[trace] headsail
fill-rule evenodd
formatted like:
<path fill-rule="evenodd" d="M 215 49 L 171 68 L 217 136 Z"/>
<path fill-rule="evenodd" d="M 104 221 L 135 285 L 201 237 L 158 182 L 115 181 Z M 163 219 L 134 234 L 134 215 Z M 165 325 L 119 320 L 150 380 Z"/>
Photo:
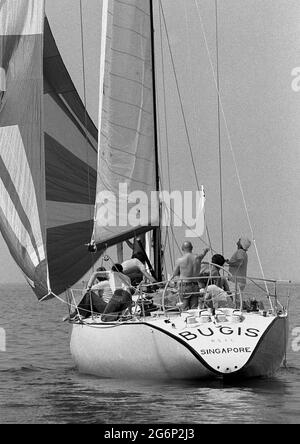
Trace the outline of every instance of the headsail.
<path fill-rule="evenodd" d="M 47 19 L 43 36 L 44 16 L 44 0 L 0 0 L 0 147 L 0 229 L 13 257 L 30 283 L 39 299 L 61 293 L 79 280 L 92 266 L 99 255 L 89 255 L 85 245 L 89 242 L 91 234 L 96 185 L 97 141 L 97 130 L 88 115 L 64 65 L 54 40 Z M 43 67 L 44 71 L 44 92 L 43 87 Z"/>
<path fill-rule="evenodd" d="M 157 188 L 157 182 L 155 142 L 154 90 L 152 56 L 151 1 L 139 0 L 128 0 L 124 2 L 116 0 L 104 0 L 103 5 L 102 41 L 100 81 L 99 142 L 97 189 L 93 242 L 103 247 L 115 244 L 137 233 L 155 228 L 158 224 L 158 204 L 157 195 L 153 193 Z M 127 200 L 131 195 L 132 201 Z"/>
<path fill-rule="evenodd" d="M 43 84 L 42 63 L 44 2 L 39 0 L 0 0 L 0 74 L 1 78 L 0 107 L 0 229 L 13 257 L 24 273 L 39 298 L 46 296 L 50 291 L 46 258 L 45 202 L 44 157 L 42 134 L 42 104 Z"/>

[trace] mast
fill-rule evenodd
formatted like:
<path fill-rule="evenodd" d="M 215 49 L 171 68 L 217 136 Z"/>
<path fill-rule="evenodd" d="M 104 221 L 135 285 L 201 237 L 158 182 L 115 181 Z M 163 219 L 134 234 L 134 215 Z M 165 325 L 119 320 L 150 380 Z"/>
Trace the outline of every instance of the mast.
<path fill-rule="evenodd" d="M 221 241 L 222 253 L 224 256 L 224 224 L 223 201 L 223 188 L 222 165 L 222 155 L 221 132 L 221 124 L 220 101 L 220 82 L 219 59 L 219 46 L 218 23 L 218 0 L 215 0 L 216 29 L 216 58 L 217 70 L 216 68 L 217 76 L 217 83 L 218 115 L 218 140 L 219 162 L 219 180 L 220 202 L 220 209 Z"/>
<path fill-rule="evenodd" d="M 151 34 L 151 45 L 152 67 L 153 96 L 154 123 L 154 140 L 155 148 L 156 180 L 156 190 L 159 191 L 160 189 L 159 163 L 158 144 L 158 135 L 157 112 L 156 80 L 155 61 L 155 53 L 154 20 L 154 9 L 153 0 L 149 0 L 150 2 L 150 12 Z M 153 230 L 154 252 L 154 261 L 155 273 L 159 282 L 162 280 L 162 269 L 161 246 L 162 248 L 161 239 L 161 206 L 159 206 L 159 227 Z"/>

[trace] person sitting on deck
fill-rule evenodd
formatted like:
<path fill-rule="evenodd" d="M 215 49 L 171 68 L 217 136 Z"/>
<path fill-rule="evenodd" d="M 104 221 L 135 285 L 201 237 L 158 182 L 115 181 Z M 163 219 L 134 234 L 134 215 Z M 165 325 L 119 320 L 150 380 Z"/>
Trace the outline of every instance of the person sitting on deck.
<path fill-rule="evenodd" d="M 233 302 L 232 297 L 228 295 L 228 293 L 221 288 L 214 284 L 207 286 L 206 290 L 203 289 L 199 291 L 205 294 L 204 302 L 206 307 L 211 308 L 217 309 L 220 308 L 233 308 L 234 306 Z"/>
<path fill-rule="evenodd" d="M 100 267 L 92 276 L 89 281 L 86 291 L 82 299 L 78 305 L 76 310 L 67 318 L 64 320 L 70 320 L 74 319 L 78 315 L 84 319 L 89 317 L 93 313 L 103 313 L 106 307 L 110 292 L 112 296 L 108 279 L 108 276 L 104 267 Z M 98 283 L 94 285 L 93 284 L 97 278 Z"/>
<path fill-rule="evenodd" d="M 198 307 L 199 288 L 198 279 L 193 280 L 189 278 L 195 278 L 200 275 L 201 263 L 206 254 L 207 254 L 210 249 L 206 248 L 201 255 L 196 255 L 192 253 L 193 249 L 193 245 L 189 241 L 185 241 L 182 246 L 183 256 L 177 260 L 175 269 L 172 278 L 179 277 L 180 281 L 180 285 L 179 288 L 182 300 L 182 310 L 193 309 Z"/>
<path fill-rule="evenodd" d="M 121 264 L 115 264 L 112 268 L 109 281 L 112 292 L 112 296 L 107 304 L 102 316 L 101 317 L 102 322 L 113 322 L 118 320 L 124 311 L 128 309 L 131 314 L 132 301 L 131 290 L 131 283 L 130 278 L 123 273 L 123 268 Z"/>
<path fill-rule="evenodd" d="M 122 274 L 122 267 L 119 263 L 112 267 L 111 273 L 105 273 L 105 269 L 101 268 L 94 273 L 89 280 L 86 293 L 75 311 L 70 315 L 69 319 L 74 319 L 78 315 L 84 319 L 94 314 L 103 314 L 103 320 L 104 322 L 117 320 L 126 308 L 131 308 L 132 300 L 130 290 L 131 284 L 129 278 Z M 95 280 L 99 281 L 94 285 Z"/>

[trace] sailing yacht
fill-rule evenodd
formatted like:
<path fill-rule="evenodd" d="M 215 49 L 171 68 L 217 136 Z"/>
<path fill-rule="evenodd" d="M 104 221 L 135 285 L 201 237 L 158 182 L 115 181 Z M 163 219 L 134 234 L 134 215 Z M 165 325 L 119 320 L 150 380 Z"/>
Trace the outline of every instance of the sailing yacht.
<path fill-rule="evenodd" d="M 277 299 L 277 282 L 249 278 L 249 286 L 264 297 L 264 306 L 258 304 L 247 294 L 240 292 L 237 284 L 233 297 L 234 307 L 221 306 L 216 309 L 204 305 L 192 310 L 181 310 L 180 288 L 164 277 L 163 260 L 162 224 L 163 202 L 158 197 L 161 184 L 159 173 L 158 126 L 154 40 L 154 17 L 152 0 L 103 0 L 98 132 L 89 116 L 65 67 L 44 12 L 44 2 L 40 0 L 1 1 L 1 74 L 0 143 L 1 165 L 0 196 L 1 200 L 0 219 L 1 231 L 13 257 L 40 301 L 55 297 L 63 301 L 60 295 L 67 294 L 67 301 L 76 308 L 76 287 L 84 275 L 103 259 L 109 259 L 108 249 L 140 235 L 148 235 L 149 256 L 158 284 L 154 287 L 144 283 L 133 289 L 133 306 L 114 321 L 104 322 L 101 313 L 93 313 L 85 319 L 79 316 L 71 319 L 71 353 L 80 372 L 111 378 L 200 379 L 220 377 L 244 378 L 274 375 L 284 359 L 287 337 L 287 312 Z M 149 300 L 153 300 L 155 310 L 147 310 Z"/>

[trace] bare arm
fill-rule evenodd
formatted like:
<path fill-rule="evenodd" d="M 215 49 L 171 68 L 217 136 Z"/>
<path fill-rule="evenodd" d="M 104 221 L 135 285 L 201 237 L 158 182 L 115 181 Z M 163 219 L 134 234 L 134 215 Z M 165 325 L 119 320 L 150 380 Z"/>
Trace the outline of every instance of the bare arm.
<path fill-rule="evenodd" d="M 173 274 L 171 278 L 171 280 L 175 278 L 174 277 L 180 276 L 180 265 L 179 261 L 177 261 L 175 267 Z"/>
<path fill-rule="evenodd" d="M 147 272 L 145 267 L 142 262 L 137 259 L 135 259 L 135 263 L 136 265 L 139 269 L 143 275 L 147 279 L 152 283 L 153 283 L 157 282 L 155 278 Z"/>
<path fill-rule="evenodd" d="M 207 248 L 201 253 L 203 254 L 199 254 L 198 257 L 200 261 L 202 261 L 206 255 L 210 250 L 211 249 Z"/>
<path fill-rule="evenodd" d="M 207 253 L 208 253 L 209 249 L 208 248 L 204 250 L 202 254 L 196 256 L 194 265 L 193 269 L 193 273 L 194 277 L 198 276 L 200 273 L 201 269 L 201 265 L 202 261 Z"/>
<path fill-rule="evenodd" d="M 157 282 L 155 278 L 149 274 L 145 269 L 143 272 L 142 270 L 143 275 L 152 283 L 153 283 Z"/>

